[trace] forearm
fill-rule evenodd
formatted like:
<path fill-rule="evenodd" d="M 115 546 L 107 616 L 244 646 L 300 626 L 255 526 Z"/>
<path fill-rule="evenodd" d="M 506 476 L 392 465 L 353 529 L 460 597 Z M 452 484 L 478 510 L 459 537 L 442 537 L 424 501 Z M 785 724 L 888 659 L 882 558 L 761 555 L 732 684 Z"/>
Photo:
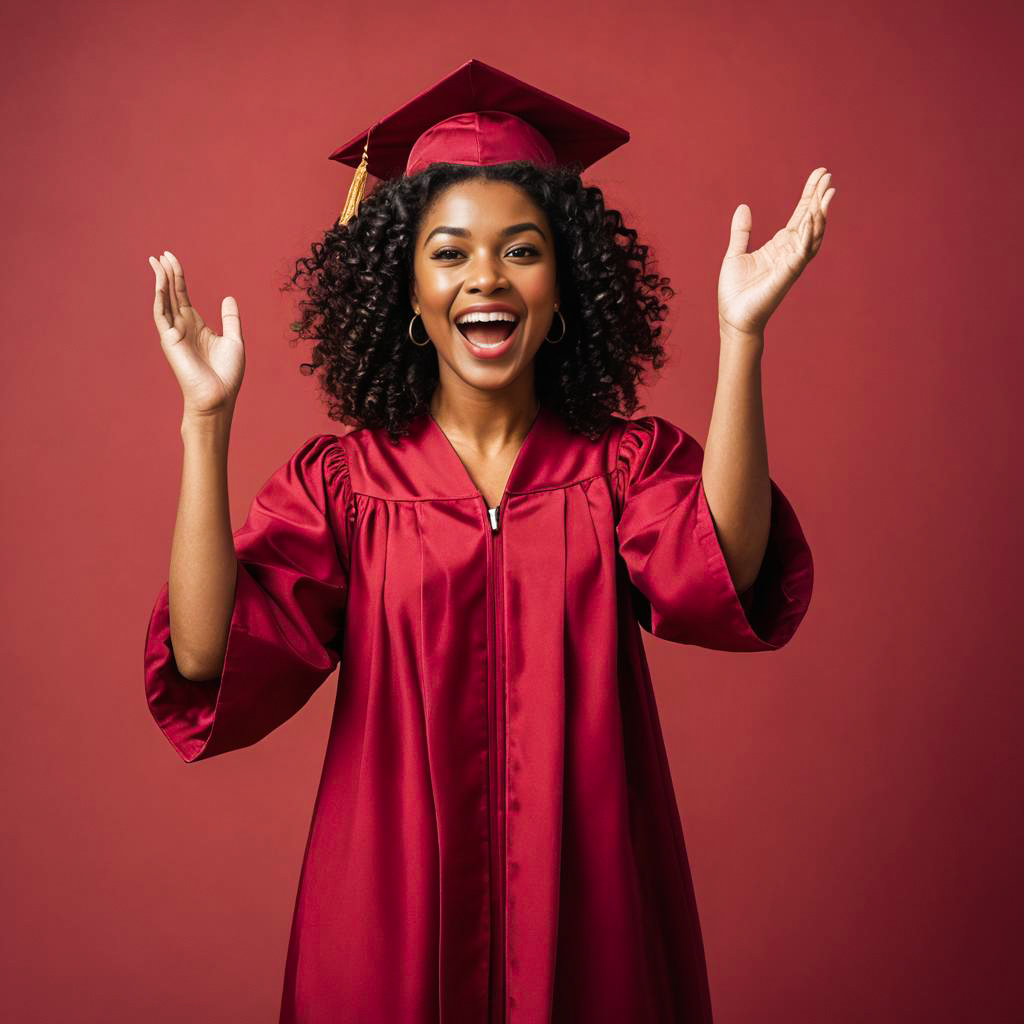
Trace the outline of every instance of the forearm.
<path fill-rule="evenodd" d="M 184 450 L 180 497 L 172 544 L 168 588 L 171 641 L 178 670 L 189 679 L 209 679 L 218 677 L 222 670 L 234 600 L 237 564 L 231 528 L 227 481 L 227 456 L 231 422 L 230 415 L 183 418 L 181 432 Z"/>
<path fill-rule="evenodd" d="M 756 578 L 766 550 L 770 524 L 770 485 L 761 384 L 761 360 L 764 344 L 763 336 L 738 335 L 725 328 L 722 332 L 717 386 L 705 451 L 702 474 L 705 493 L 725 559 L 737 591 L 745 591 Z"/>

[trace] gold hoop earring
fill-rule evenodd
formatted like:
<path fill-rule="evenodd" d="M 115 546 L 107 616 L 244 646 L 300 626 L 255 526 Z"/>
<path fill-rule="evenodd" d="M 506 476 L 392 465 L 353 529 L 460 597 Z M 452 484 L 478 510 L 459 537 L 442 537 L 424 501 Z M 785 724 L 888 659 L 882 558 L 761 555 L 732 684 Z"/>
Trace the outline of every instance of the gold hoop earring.
<path fill-rule="evenodd" d="M 416 345 L 420 347 L 427 346 L 430 342 L 429 334 L 424 341 L 420 342 L 415 339 L 412 333 L 412 327 L 414 322 L 420 315 L 417 311 L 409 322 L 408 330 L 408 334 L 411 341 Z"/>
<path fill-rule="evenodd" d="M 548 337 L 545 337 L 545 341 L 552 344 L 557 344 L 564 340 L 567 332 L 567 327 L 565 319 L 561 312 L 556 307 L 555 312 L 562 321 L 563 330 L 560 336 L 556 339 L 552 339 Z"/>

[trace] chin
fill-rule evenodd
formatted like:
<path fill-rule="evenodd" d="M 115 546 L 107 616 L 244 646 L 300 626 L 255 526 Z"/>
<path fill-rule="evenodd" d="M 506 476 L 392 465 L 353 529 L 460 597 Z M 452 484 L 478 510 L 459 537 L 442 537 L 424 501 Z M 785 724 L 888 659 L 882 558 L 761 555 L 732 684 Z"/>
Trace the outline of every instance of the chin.
<path fill-rule="evenodd" d="M 461 367 L 456 371 L 462 381 L 472 387 L 482 391 L 500 391 L 510 386 L 519 376 L 519 368 L 501 368 L 483 369 L 476 367 Z"/>

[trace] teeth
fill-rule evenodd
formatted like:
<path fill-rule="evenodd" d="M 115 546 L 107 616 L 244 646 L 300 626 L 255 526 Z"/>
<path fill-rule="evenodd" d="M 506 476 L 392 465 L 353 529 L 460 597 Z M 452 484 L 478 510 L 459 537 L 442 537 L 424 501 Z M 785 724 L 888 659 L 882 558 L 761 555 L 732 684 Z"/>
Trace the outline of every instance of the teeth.
<path fill-rule="evenodd" d="M 471 323 L 480 323 L 496 321 L 516 322 L 517 318 L 514 314 L 500 311 L 493 312 L 473 312 L 461 315 L 456 320 L 456 324 Z"/>

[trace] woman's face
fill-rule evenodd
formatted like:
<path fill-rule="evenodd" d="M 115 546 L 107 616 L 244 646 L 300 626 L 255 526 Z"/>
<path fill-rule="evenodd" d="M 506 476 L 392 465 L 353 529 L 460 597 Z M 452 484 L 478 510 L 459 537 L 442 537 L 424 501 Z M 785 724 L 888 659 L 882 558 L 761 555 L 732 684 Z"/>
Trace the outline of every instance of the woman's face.
<path fill-rule="evenodd" d="M 528 369 L 532 375 L 532 359 L 548 333 L 561 334 L 560 322 L 551 327 L 558 298 L 554 242 L 547 216 L 522 189 L 510 183 L 477 180 L 458 183 L 446 189 L 425 212 L 417 234 L 410 297 L 414 309 L 419 311 L 423 324 L 413 323 L 415 340 L 423 340 L 424 329 L 438 351 L 442 386 L 452 373 L 469 387 L 491 391 L 508 387 Z M 475 306 L 500 306 L 515 318 L 514 324 L 506 320 L 458 326 L 456 322 Z"/>

